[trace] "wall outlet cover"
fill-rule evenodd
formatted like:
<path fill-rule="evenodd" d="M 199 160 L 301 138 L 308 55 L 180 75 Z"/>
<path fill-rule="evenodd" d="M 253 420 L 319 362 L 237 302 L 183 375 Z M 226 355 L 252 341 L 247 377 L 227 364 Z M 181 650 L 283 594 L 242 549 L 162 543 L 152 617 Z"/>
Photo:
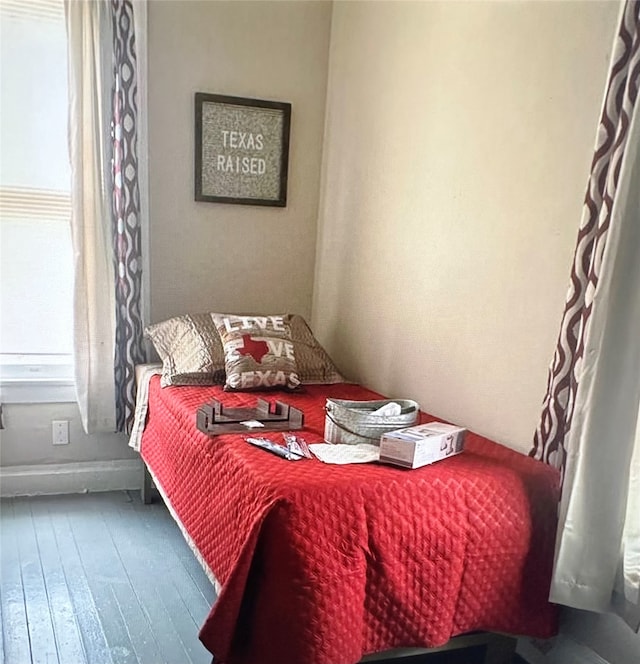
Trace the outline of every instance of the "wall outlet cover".
<path fill-rule="evenodd" d="M 69 420 L 54 420 L 52 423 L 52 445 L 64 445 L 69 444 Z"/>

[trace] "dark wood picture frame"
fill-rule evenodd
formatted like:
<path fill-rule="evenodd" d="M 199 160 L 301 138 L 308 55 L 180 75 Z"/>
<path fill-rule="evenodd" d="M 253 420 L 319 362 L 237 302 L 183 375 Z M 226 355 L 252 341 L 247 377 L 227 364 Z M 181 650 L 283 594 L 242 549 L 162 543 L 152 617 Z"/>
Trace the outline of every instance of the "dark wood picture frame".
<path fill-rule="evenodd" d="M 270 101 L 197 92 L 195 96 L 195 201 L 285 207 L 287 203 L 287 194 L 291 103 Z"/>

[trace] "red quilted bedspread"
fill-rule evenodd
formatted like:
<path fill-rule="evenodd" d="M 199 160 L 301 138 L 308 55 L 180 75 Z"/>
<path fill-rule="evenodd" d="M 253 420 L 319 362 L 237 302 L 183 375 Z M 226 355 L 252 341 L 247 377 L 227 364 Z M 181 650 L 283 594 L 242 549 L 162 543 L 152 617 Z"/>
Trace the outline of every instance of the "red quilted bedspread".
<path fill-rule="evenodd" d="M 353 664 L 369 653 L 405 646 L 438 647 L 457 634 L 480 630 L 541 637 L 552 636 L 556 627 L 556 608 L 547 602 L 554 543 L 558 484 L 555 470 L 474 434 L 468 434 L 464 453 L 419 469 L 407 470 L 377 464 L 327 465 L 315 459 L 290 462 L 246 443 L 240 434 L 208 437 L 195 429 L 196 408 L 215 397 L 228 406 L 255 405 L 256 394 L 225 393 L 218 387 L 172 387 L 161 389 L 156 375 L 150 386 L 149 419 L 142 440 L 141 453 L 189 535 L 223 588 L 201 630 L 200 639 L 221 664 Z M 322 441 L 325 398 L 372 399 L 379 395 L 352 384 L 308 386 L 301 393 L 269 395 L 305 410 L 305 437 L 309 443 Z M 263 434 L 280 442 L 280 433 Z M 422 421 L 435 419 L 422 414 Z"/>

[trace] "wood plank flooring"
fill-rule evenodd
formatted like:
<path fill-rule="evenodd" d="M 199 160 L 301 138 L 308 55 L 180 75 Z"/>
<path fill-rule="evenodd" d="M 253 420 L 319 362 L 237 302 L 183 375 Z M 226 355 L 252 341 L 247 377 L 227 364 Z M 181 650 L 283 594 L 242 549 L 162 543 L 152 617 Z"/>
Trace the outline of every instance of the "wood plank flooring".
<path fill-rule="evenodd" d="M 10 664 L 210 664 L 211 656 L 198 640 L 198 631 L 215 599 L 215 591 L 162 503 L 142 505 L 137 495 L 128 491 L 79 495 L 5 499 L 0 502 L 1 529 L 0 554 L 1 602 L 0 661 Z"/>
<path fill-rule="evenodd" d="M 216 597 L 214 590 L 162 501 L 143 506 L 136 492 L 112 492 L 64 496 L 52 496 L 6 499 L 0 500 L 0 664 L 210 664 L 212 658 L 198 639 L 198 631 Z M 484 659 L 482 649 L 468 648 L 462 651 L 437 653 L 376 662 L 376 664 L 477 664 Z M 514 663 L 523 661 L 516 656 Z"/>

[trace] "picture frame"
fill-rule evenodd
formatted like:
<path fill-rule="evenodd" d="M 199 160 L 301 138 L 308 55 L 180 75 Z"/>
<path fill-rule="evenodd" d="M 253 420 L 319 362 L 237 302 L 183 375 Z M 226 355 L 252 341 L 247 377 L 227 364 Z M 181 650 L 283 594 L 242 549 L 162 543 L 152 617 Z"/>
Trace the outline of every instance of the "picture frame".
<path fill-rule="evenodd" d="M 197 92 L 195 96 L 195 201 L 235 204 L 286 207 L 287 195 L 291 104 L 286 102 L 271 101 Z"/>

